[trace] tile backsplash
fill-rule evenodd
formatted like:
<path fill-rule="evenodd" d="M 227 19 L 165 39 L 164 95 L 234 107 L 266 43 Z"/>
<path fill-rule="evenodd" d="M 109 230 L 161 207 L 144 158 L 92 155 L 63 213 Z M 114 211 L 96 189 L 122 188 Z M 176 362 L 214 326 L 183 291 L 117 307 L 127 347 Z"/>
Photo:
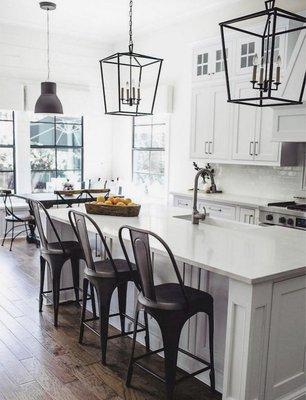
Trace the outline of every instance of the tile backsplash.
<path fill-rule="evenodd" d="M 306 144 L 300 145 L 299 165 L 292 167 L 274 167 L 242 165 L 214 165 L 217 185 L 225 192 L 229 193 L 277 199 L 290 199 L 294 196 L 301 196 L 306 197 L 306 175 L 305 171 L 306 161 Z"/>

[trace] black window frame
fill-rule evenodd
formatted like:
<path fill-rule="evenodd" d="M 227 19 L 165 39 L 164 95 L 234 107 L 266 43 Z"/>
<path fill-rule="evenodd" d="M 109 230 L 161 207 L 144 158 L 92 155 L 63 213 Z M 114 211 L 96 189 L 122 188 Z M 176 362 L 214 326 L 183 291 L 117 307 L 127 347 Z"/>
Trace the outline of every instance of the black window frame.
<path fill-rule="evenodd" d="M 133 117 L 132 122 L 132 182 L 134 182 L 134 175 L 138 173 L 140 174 L 147 175 L 150 177 L 152 175 L 162 175 L 166 181 L 166 161 L 164 157 L 165 163 L 164 168 L 165 166 L 164 174 L 159 174 L 148 172 L 150 173 L 140 172 L 134 171 L 134 152 L 137 151 L 148 151 L 149 153 L 156 152 L 163 152 L 166 158 L 166 137 L 164 138 L 165 142 L 164 143 L 164 147 L 151 147 L 153 146 L 145 147 L 141 147 L 135 146 L 135 127 L 142 126 L 150 126 L 152 130 L 151 133 L 152 136 L 153 127 L 156 126 L 166 126 L 168 125 L 164 122 L 158 122 L 154 123 L 153 121 L 150 123 L 138 123 L 134 122 L 137 121 L 137 117 Z"/>
<path fill-rule="evenodd" d="M 46 172 L 55 173 L 55 177 L 58 178 L 60 173 L 70 171 L 77 171 L 80 169 L 66 169 L 64 170 L 58 169 L 57 160 L 57 151 L 65 149 L 81 149 L 81 169 L 80 167 L 81 175 L 81 179 L 80 186 L 84 179 L 84 116 L 78 117 L 81 121 L 80 123 L 72 122 L 74 123 L 63 122 L 63 118 L 72 119 L 77 117 L 71 117 L 65 116 L 59 117 L 55 116 L 51 118 L 53 118 L 53 122 L 38 120 L 30 122 L 30 124 L 40 124 L 53 125 L 54 135 L 54 145 L 38 145 L 30 144 L 30 150 L 35 149 L 50 149 L 54 150 L 55 158 L 55 169 L 31 169 L 31 182 L 32 180 L 32 174 L 36 172 L 41 173 Z M 81 145 L 56 145 L 57 136 L 57 132 L 56 127 L 61 124 L 70 125 L 77 125 L 81 127 Z M 34 190 L 31 183 L 31 187 L 32 193 Z"/>
<path fill-rule="evenodd" d="M 1 110 L 4 111 L 8 111 L 12 113 L 12 119 L 4 119 L 0 118 L 0 125 L 2 121 L 3 122 L 12 122 L 13 144 L 8 145 L 4 145 L 0 144 L 0 149 L 5 148 L 12 149 L 13 151 L 13 170 L 0 170 L 0 174 L 3 173 L 8 173 L 13 172 L 13 176 L 14 182 L 13 188 L 5 188 L 12 190 L 15 194 L 17 189 L 16 174 L 16 150 L 15 131 L 15 111 L 13 110 Z"/>

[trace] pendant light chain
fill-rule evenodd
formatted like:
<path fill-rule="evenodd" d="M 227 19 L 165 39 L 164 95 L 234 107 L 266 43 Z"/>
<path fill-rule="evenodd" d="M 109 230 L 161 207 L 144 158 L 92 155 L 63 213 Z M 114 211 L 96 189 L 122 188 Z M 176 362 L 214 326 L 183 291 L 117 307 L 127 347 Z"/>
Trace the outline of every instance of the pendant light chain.
<path fill-rule="evenodd" d="M 47 81 L 49 81 L 50 77 L 50 27 L 49 14 L 49 10 L 47 10 Z"/>
<path fill-rule="evenodd" d="M 132 27 L 133 9 L 133 0 L 130 0 L 129 7 L 129 51 L 132 52 L 133 52 L 133 36 Z"/>

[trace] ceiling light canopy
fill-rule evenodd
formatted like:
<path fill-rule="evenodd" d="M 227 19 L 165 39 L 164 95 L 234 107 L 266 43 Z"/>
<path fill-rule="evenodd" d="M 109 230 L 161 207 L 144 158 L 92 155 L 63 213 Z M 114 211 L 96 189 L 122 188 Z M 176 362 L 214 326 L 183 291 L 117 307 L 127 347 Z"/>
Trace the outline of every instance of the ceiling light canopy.
<path fill-rule="evenodd" d="M 275 0 L 266 0 L 265 5 L 265 10 L 220 23 L 223 54 L 228 54 L 229 42 L 232 38 L 225 35 L 236 30 L 240 34 L 239 43 L 241 42 L 241 56 L 240 60 L 228 56 L 224 57 L 224 66 L 228 97 L 228 102 L 260 107 L 302 104 L 306 80 L 306 72 L 305 63 L 296 80 L 296 93 L 285 94 L 286 80 L 288 76 L 286 55 L 285 48 L 296 42 L 300 32 L 305 28 L 306 18 L 275 6 Z M 235 87 L 235 76 L 242 68 L 248 72 L 249 90 L 244 90 L 244 95 L 240 97 Z"/>
<path fill-rule="evenodd" d="M 153 113 L 163 59 L 135 53 L 133 49 L 134 45 L 133 41 L 132 20 L 133 1 L 130 0 L 129 7 L 129 48 L 128 52 L 116 53 L 99 61 L 100 63 L 105 114 L 118 115 L 137 116 L 152 115 Z"/>
<path fill-rule="evenodd" d="M 50 32 L 49 11 L 52 11 L 56 9 L 56 4 L 49 2 L 40 2 L 40 8 L 47 11 L 47 66 L 48 72 L 47 77 L 47 81 L 41 83 L 41 94 L 37 101 L 35 105 L 35 113 L 54 114 L 63 114 L 63 110 L 61 102 L 57 96 L 56 89 L 56 82 L 49 82 L 50 74 Z"/>

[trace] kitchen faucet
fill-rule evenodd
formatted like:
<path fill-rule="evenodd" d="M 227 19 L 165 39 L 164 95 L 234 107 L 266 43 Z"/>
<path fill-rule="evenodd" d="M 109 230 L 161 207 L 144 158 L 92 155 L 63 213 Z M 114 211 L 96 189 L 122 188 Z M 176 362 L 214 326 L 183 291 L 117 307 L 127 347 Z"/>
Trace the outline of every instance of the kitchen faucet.
<path fill-rule="evenodd" d="M 211 191 L 212 193 L 216 193 L 216 187 L 214 179 L 214 176 L 212 171 L 206 168 L 201 168 L 203 169 L 199 169 L 195 177 L 194 184 L 193 202 L 192 223 L 195 224 L 199 224 L 200 220 L 204 221 L 207 215 L 205 207 L 203 207 L 204 211 L 204 213 L 200 213 L 197 208 L 198 186 L 199 177 L 201 176 L 205 176 L 206 173 L 210 178 L 211 182 Z"/>

